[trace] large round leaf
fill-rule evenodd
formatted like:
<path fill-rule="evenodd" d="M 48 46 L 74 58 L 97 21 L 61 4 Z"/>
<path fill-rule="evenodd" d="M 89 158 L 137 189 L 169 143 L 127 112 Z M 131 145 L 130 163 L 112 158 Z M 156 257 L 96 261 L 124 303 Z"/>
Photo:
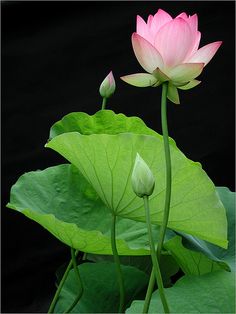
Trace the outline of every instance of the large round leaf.
<path fill-rule="evenodd" d="M 73 112 L 66 115 L 59 121 L 57 122 L 51 127 L 50 131 L 49 140 L 61 134 L 71 132 L 78 132 L 85 135 L 98 134 L 110 134 L 129 133 L 133 133 L 151 135 L 161 138 L 161 136 L 153 130 L 147 127 L 143 121 L 138 117 L 126 117 L 123 113 L 116 114 L 111 110 L 100 110 L 93 115 L 89 115 L 83 112 Z M 170 140 L 174 142 L 171 138 Z"/>
<path fill-rule="evenodd" d="M 106 262 L 102 262 L 98 263 L 86 263 L 82 264 L 78 267 L 83 284 L 84 292 L 81 299 L 71 312 L 73 313 L 117 313 L 119 306 L 119 288 L 116 279 L 116 269 L 114 263 Z M 139 295 L 146 287 L 148 283 L 148 276 L 143 272 L 134 267 L 121 265 L 124 278 L 125 290 L 126 294 L 125 305 L 128 306 L 134 298 L 139 296 Z M 55 308 L 55 313 L 63 313 L 74 301 L 79 291 L 78 279 L 75 274 L 73 268 L 69 274 L 62 289 L 61 293 Z"/>
<path fill-rule="evenodd" d="M 145 212 L 143 206 L 143 200 L 137 197 L 132 190 L 130 179 L 136 154 L 138 152 L 151 168 L 156 180 L 154 192 L 150 199 L 151 214 L 152 224 L 162 224 L 165 193 L 165 161 L 162 137 L 158 137 L 128 133 L 114 135 L 102 134 L 82 135 L 76 132 L 62 134 L 52 139 L 46 146 L 55 150 L 77 167 L 92 186 L 110 210 L 123 217 L 145 222 Z M 185 157 L 183 153 L 171 144 L 172 174 L 172 194 L 168 227 L 175 230 L 185 232 L 223 247 L 227 247 L 227 222 L 224 207 L 216 193 L 214 185 L 198 163 L 193 162 Z"/>
<path fill-rule="evenodd" d="M 10 202 L 7 206 L 20 212 L 39 223 L 60 240 L 66 244 L 85 252 L 100 254 L 112 254 L 110 242 L 110 237 L 111 215 L 109 210 L 106 206 L 100 199 L 94 190 L 75 167 L 66 164 L 49 168 L 45 170 L 26 173 L 20 177 L 16 184 L 12 188 Z M 144 255 L 150 254 L 149 250 L 146 224 L 119 217 L 117 221 L 117 246 L 119 254 L 124 255 Z M 153 227 L 154 234 L 156 241 L 158 236 L 157 227 Z"/>
<path fill-rule="evenodd" d="M 205 313 L 235 313 L 235 273 L 233 273 L 222 271 L 215 271 L 217 272 L 210 273 L 200 276 L 185 276 L 178 280 L 173 287 L 165 289 L 166 298 L 167 298 L 171 313 Z M 149 313 L 164 313 L 160 298 L 158 291 L 155 291 L 152 296 Z M 142 313 L 144 301 L 134 301 L 131 306 L 125 313 Z"/>

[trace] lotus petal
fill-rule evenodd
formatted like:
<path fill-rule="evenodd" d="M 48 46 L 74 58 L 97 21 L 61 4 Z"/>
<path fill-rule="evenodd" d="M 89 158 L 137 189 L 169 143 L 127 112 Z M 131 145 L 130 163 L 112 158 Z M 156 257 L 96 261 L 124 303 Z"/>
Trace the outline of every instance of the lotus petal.
<path fill-rule="evenodd" d="M 217 41 L 204 46 L 197 51 L 188 59 L 188 63 L 204 63 L 204 66 L 206 66 L 213 57 L 221 45 L 222 43 L 222 41 Z"/>
<path fill-rule="evenodd" d="M 169 82 L 168 87 L 167 96 L 169 100 L 176 104 L 180 104 L 180 102 L 177 88 L 172 84 L 170 83 L 172 82 Z"/>
<path fill-rule="evenodd" d="M 137 59 L 140 64 L 147 72 L 151 73 L 158 67 L 162 68 L 163 66 L 163 61 L 162 57 L 159 52 L 155 49 L 155 47 L 148 42 L 148 41 L 138 34 L 137 33 L 133 33 L 132 38 L 132 43 L 134 51 L 135 54 Z"/>
<path fill-rule="evenodd" d="M 136 30 L 137 34 L 138 34 L 144 38 L 148 41 L 153 44 L 153 39 L 150 33 L 149 28 L 148 26 L 142 18 L 138 15 L 137 14 L 136 25 Z"/>
<path fill-rule="evenodd" d="M 146 87 L 155 85 L 158 81 L 153 75 L 146 73 L 135 73 L 137 74 L 133 74 L 120 77 L 122 80 L 131 85 L 138 87 Z"/>
<path fill-rule="evenodd" d="M 151 26 L 150 28 L 151 32 L 155 35 L 160 29 L 163 26 L 169 22 L 172 21 L 172 18 L 168 13 L 161 9 L 160 8 L 154 16 L 152 20 Z"/>
<path fill-rule="evenodd" d="M 193 42 L 195 39 L 193 39 L 192 32 L 188 24 L 184 19 L 180 18 L 176 18 L 163 26 L 156 35 L 155 40 L 155 45 L 154 45 L 161 55 L 163 59 L 166 66 L 171 68 L 183 62 L 183 61 L 191 49 L 192 52 Z"/>
<path fill-rule="evenodd" d="M 171 70 L 168 74 L 172 81 L 175 82 L 179 83 L 183 82 L 187 82 L 192 80 L 198 76 L 199 76 L 203 69 L 204 65 L 204 63 L 184 63 L 186 64 L 181 64 L 172 69 Z"/>
<path fill-rule="evenodd" d="M 201 83 L 201 81 L 197 80 L 193 80 L 191 81 L 185 85 L 177 87 L 180 89 L 183 90 L 187 90 L 195 87 Z"/>

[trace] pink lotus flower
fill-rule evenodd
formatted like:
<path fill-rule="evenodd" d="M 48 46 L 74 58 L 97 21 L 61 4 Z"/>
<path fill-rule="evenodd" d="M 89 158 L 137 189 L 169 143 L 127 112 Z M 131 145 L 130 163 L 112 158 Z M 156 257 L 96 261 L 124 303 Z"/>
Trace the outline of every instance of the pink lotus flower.
<path fill-rule="evenodd" d="M 130 84 L 138 87 L 157 86 L 162 84 L 163 82 L 168 81 L 168 98 L 175 103 L 179 103 L 179 100 L 177 88 L 185 90 L 192 88 L 201 83 L 196 78 L 212 58 L 222 43 L 221 41 L 214 42 L 206 45 L 198 50 L 201 34 L 198 30 L 198 19 L 197 14 L 188 17 L 186 13 L 181 13 L 174 19 L 165 11 L 159 9 L 155 16 L 149 15 L 147 23 L 139 16 L 137 16 L 137 28 L 136 32 L 132 34 L 132 43 L 135 55 L 140 64 L 147 73 L 139 73 L 121 77 L 121 79 Z"/>

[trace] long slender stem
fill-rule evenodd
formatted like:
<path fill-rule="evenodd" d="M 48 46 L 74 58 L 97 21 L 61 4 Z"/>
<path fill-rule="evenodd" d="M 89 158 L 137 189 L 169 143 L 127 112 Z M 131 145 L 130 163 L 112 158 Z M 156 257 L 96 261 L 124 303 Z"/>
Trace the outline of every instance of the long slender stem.
<path fill-rule="evenodd" d="M 124 309 L 125 295 L 124 281 L 121 268 L 120 259 L 117 251 L 116 242 L 116 215 L 112 213 L 111 235 L 111 243 L 114 260 L 116 266 L 117 278 L 119 286 L 120 296 L 119 309 L 119 313 L 123 313 Z"/>
<path fill-rule="evenodd" d="M 165 203 L 163 220 L 161 226 L 160 231 L 160 235 L 158 243 L 157 252 L 158 259 L 160 260 L 161 256 L 161 252 L 165 236 L 167 226 L 169 217 L 170 204 L 171 196 L 171 161 L 170 150 L 168 133 L 167 112 L 167 93 L 168 83 L 163 83 L 162 88 L 161 110 L 161 117 L 162 129 L 164 144 L 165 157 L 166 165 L 166 186 Z"/>
<path fill-rule="evenodd" d="M 150 217 L 149 202 L 148 196 L 144 196 L 143 198 L 146 215 L 146 220 L 148 232 L 150 248 L 151 250 L 151 255 L 153 266 L 154 272 L 156 279 L 159 293 L 163 307 L 165 313 L 170 313 L 167 301 L 165 295 L 165 293 L 162 279 L 161 272 L 158 260 L 156 254 L 154 242 L 152 233 Z"/>
<path fill-rule="evenodd" d="M 48 313 L 53 313 L 55 306 L 61 291 L 66 279 L 71 268 L 73 264 L 72 259 L 71 259 L 62 278 L 57 289 L 53 299 L 49 308 Z M 79 252 L 79 250 L 78 249 L 75 253 L 76 258 Z"/>
<path fill-rule="evenodd" d="M 158 242 L 157 253 L 157 257 L 160 264 L 161 261 L 161 252 L 163 244 L 167 226 L 169 216 L 169 212 L 171 195 L 171 162 L 169 144 L 168 130 L 167 117 L 167 93 L 168 83 L 163 83 L 162 86 L 161 110 L 161 116 L 162 130 L 164 143 L 164 147 L 166 166 L 166 192 L 165 197 L 164 214 L 159 236 Z M 148 313 L 149 305 L 150 305 L 152 290 L 153 292 L 155 282 L 154 269 L 152 269 L 152 273 L 149 282 L 148 289 L 146 294 L 145 301 L 143 309 L 143 313 Z"/>
<path fill-rule="evenodd" d="M 73 302 L 64 313 L 70 313 L 76 305 L 80 299 L 83 293 L 83 287 L 79 272 L 76 262 L 75 250 L 72 247 L 71 249 L 71 253 L 72 261 L 74 269 L 75 275 L 77 276 L 80 288 L 79 286 L 79 288 L 80 290 L 77 296 Z"/>
<path fill-rule="evenodd" d="M 105 97 L 103 97 L 102 106 L 101 110 L 102 108 L 102 110 L 106 109 L 107 98 Z"/>
<path fill-rule="evenodd" d="M 143 313 L 148 313 L 149 308 L 151 300 L 151 298 L 153 291 L 155 283 L 155 276 L 154 269 L 152 266 L 152 270 L 151 275 L 149 281 L 148 289 L 147 290 L 144 304 L 142 313 L 145 314 Z"/>

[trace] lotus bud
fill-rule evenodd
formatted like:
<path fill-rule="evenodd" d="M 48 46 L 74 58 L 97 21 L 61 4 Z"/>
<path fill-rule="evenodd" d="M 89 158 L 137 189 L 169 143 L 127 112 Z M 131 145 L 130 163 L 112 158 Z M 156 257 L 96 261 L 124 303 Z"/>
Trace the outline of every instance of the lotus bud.
<path fill-rule="evenodd" d="M 114 77 L 112 71 L 110 71 L 110 72 L 106 77 L 101 84 L 99 89 L 100 95 L 104 98 L 108 98 L 112 96 L 112 95 L 115 91 L 116 86 Z"/>
<path fill-rule="evenodd" d="M 131 181 L 133 190 L 137 196 L 142 197 L 146 196 L 150 196 L 153 192 L 155 184 L 155 180 L 153 175 L 150 169 L 143 159 L 142 159 L 138 153 L 137 153 L 133 170 L 131 178 Z"/>

